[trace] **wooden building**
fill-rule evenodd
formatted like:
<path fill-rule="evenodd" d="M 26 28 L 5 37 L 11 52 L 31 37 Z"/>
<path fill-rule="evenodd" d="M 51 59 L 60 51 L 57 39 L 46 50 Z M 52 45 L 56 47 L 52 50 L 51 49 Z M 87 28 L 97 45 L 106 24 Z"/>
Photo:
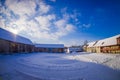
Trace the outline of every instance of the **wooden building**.
<path fill-rule="evenodd" d="M 99 53 L 120 53 L 120 34 L 109 38 L 108 38 L 97 41 L 88 43 L 85 47 L 84 45 L 84 49 L 86 52 Z"/>
<path fill-rule="evenodd" d="M 12 33 L 6 30 L 0 28 L 0 54 L 3 54 L 1 53 L 5 54 L 20 53 L 36 52 L 41 52 L 56 53 L 64 53 L 64 45 L 62 44 L 34 44 L 28 39 L 18 35 Z"/>
<path fill-rule="evenodd" d="M 12 33 L 6 30 L 0 28 L 0 53 L 6 53 L 7 54 L 14 53 L 29 52 L 33 52 L 34 50 L 34 46 L 32 42 L 28 39 L 18 35 Z"/>
<path fill-rule="evenodd" d="M 64 45 L 62 44 L 35 44 L 35 52 L 41 52 L 54 53 L 64 53 Z"/>

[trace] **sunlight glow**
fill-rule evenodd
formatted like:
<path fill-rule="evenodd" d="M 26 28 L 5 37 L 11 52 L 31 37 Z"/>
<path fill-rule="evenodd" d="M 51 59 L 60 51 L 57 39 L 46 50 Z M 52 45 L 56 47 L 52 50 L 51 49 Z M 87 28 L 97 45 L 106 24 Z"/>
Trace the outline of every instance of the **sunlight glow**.
<path fill-rule="evenodd" d="M 18 34 L 18 31 L 13 29 L 12 31 L 14 34 Z"/>

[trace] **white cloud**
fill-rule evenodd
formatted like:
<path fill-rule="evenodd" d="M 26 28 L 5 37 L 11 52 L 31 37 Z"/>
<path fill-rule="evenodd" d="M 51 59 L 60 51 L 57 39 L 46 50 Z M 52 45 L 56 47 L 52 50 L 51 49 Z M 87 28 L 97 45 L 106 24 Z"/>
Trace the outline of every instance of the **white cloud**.
<path fill-rule="evenodd" d="M 55 0 L 51 0 L 49 1 L 56 2 L 56 0 Z"/>
<path fill-rule="evenodd" d="M 74 31 L 75 26 L 72 26 L 74 25 L 67 23 L 69 22 L 64 19 L 61 19 L 59 20 L 54 23 L 57 28 L 57 32 L 55 34 L 56 36 L 61 37 L 66 35 L 73 31 Z"/>
<path fill-rule="evenodd" d="M 67 22 L 65 21 L 67 20 L 61 19 L 59 20 L 54 23 L 56 27 L 61 28 L 63 28 L 66 24 Z"/>
<path fill-rule="evenodd" d="M 40 26 L 39 27 L 43 30 L 49 30 L 50 24 L 49 20 L 46 18 L 48 17 L 40 16 L 35 18 L 39 23 Z"/>
<path fill-rule="evenodd" d="M 0 18 L 0 27 L 4 28 L 5 26 L 5 19 Z"/>
<path fill-rule="evenodd" d="M 83 41 L 82 42 L 82 38 L 81 40 L 77 39 L 75 39 L 71 38 L 71 39 L 65 41 L 61 41 L 60 43 L 64 43 L 66 47 L 67 46 L 68 47 L 73 46 L 77 46 L 81 45 Z"/>
<path fill-rule="evenodd" d="M 34 1 L 32 0 L 19 0 L 21 1 L 17 0 L 6 0 L 6 2 L 5 3 L 8 8 L 8 9 L 12 10 L 15 14 L 17 14 L 21 16 L 26 14 L 29 15 L 34 14 L 35 13 L 35 9 L 36 5 Z"/>
<path fill-rule="evenodd" d="M 55 16 L 56 15 L 53 14 L 49 15 L 39 16 L 35 18 L 38 22 L 39 26 L 42 30 L 48 30 L 49 32 L 50 29 L 51 23 L 52 25 L 51 21 L 54 20 L 55 20 Z"/>
<path fill-rule="evenodd" d="M 50 20 L 55 20 L 56 18 L 57 17 L 53 14 L 49 15 L 47 15 L 47 18 Z"/>
<path fill-rule="evenodd" d="M 74 31 L 75 26 L 71 24 L 67 24 L 66 26 L 66 30 L 70 32 L 73 31 Z"/>
<path fill-rule="evenodd" d="M 91 26 L 90 22 L 89 24 L 82 24 L 83 27 L 87 28 L 91 27 Z"/>
<path fill-rule="evenodd" d="M 80 15 L 82 14 L 76 11 L 78 10 L 73 10 L 70 14 L 67 7 L 65 7 L 61 9 L 61 13 L 63 14 L 63 18 L 67 20 L 71 19 L 72 20 L 77 21 L 75 22 L 79 22 L 78 17 L 82 16 Z"/>
<path fill-rule="evenodd" d="M 0 23 L 1 27 L 10 31 L 14 31 L 15 30 L 17 31 L 19 35 L 21 35 L 30 39 L 34 42 L 42 43 L 49 42 L 55 43 L 59 43 L 63 42 L 59 40 L 60 38 L 65 36 L 68 35 L 74 31 L 75 30 L 75 26 L 73 24 L 69 23 L 70 15 L 71 14 L 66 13 L 67 8 L 62 12 L 65 12 L 62 17 L 61 16 L 58 20 L 56 15 L 52 13 L 53 14 L 49 13 L 49 12 L 52 6 L 48 5 L 44 2 L 40 0 L 37 1 L 39 2 L 35 2 L 34 0 L 6 0 L 5 5 L 7 6 L 6 10 L 3 5 L 1 12 L 1 13 L 6 15 L 7 18 L 1 17 L 0 18 L 1 19 Z M 18 15 L 19 17 L 18 19 L 14 19 L 10 17 L 14 14 L 9 13 L 12 11 L 15 15 Z M 38 4 L 39 6 L 38 11 L 35 10 L 35 9 Z M 9 23 L 6 23 L 7 22 Z"/>
<path fill-rule="evenodd" d="M 38 12 L 40 12 L 40 14 L 44 14 L 49 12 L 51 8 L 51 6 L 46 4 L 44 4 L 46 3 L 40 0 L 36 2 L 37 6 L 38 4 L 39 6 Z"/>

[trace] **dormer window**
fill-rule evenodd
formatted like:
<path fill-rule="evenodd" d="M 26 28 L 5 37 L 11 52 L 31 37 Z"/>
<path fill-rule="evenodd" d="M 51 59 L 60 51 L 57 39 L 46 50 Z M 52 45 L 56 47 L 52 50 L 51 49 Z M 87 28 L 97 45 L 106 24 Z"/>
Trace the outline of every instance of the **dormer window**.
<path fill-rule="evenodd" d="M 97 44 L 96 43 L 99 41 L 96 41 L 93 45 L 93 46 Z"/>
<path fill-rule="evenodd" d="M 105 42 L 102 42 L 102 46 L 104 43 Z"/>

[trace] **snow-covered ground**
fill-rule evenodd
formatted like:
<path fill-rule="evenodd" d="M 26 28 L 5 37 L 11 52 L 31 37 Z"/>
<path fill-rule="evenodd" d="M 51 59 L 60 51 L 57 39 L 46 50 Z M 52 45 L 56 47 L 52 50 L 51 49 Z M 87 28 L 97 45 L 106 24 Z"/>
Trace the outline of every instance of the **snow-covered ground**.
<path fill-rule="evenodd" d="M 114 54 L 90 53 L 81 52 L 81 53 L 63 54 L 57 53 L 50 54 L 52 53 L 37 53 L 25 54 L 7 55 L 0 55 L 0 80 L 120 80 L 120 54 Z"/>

